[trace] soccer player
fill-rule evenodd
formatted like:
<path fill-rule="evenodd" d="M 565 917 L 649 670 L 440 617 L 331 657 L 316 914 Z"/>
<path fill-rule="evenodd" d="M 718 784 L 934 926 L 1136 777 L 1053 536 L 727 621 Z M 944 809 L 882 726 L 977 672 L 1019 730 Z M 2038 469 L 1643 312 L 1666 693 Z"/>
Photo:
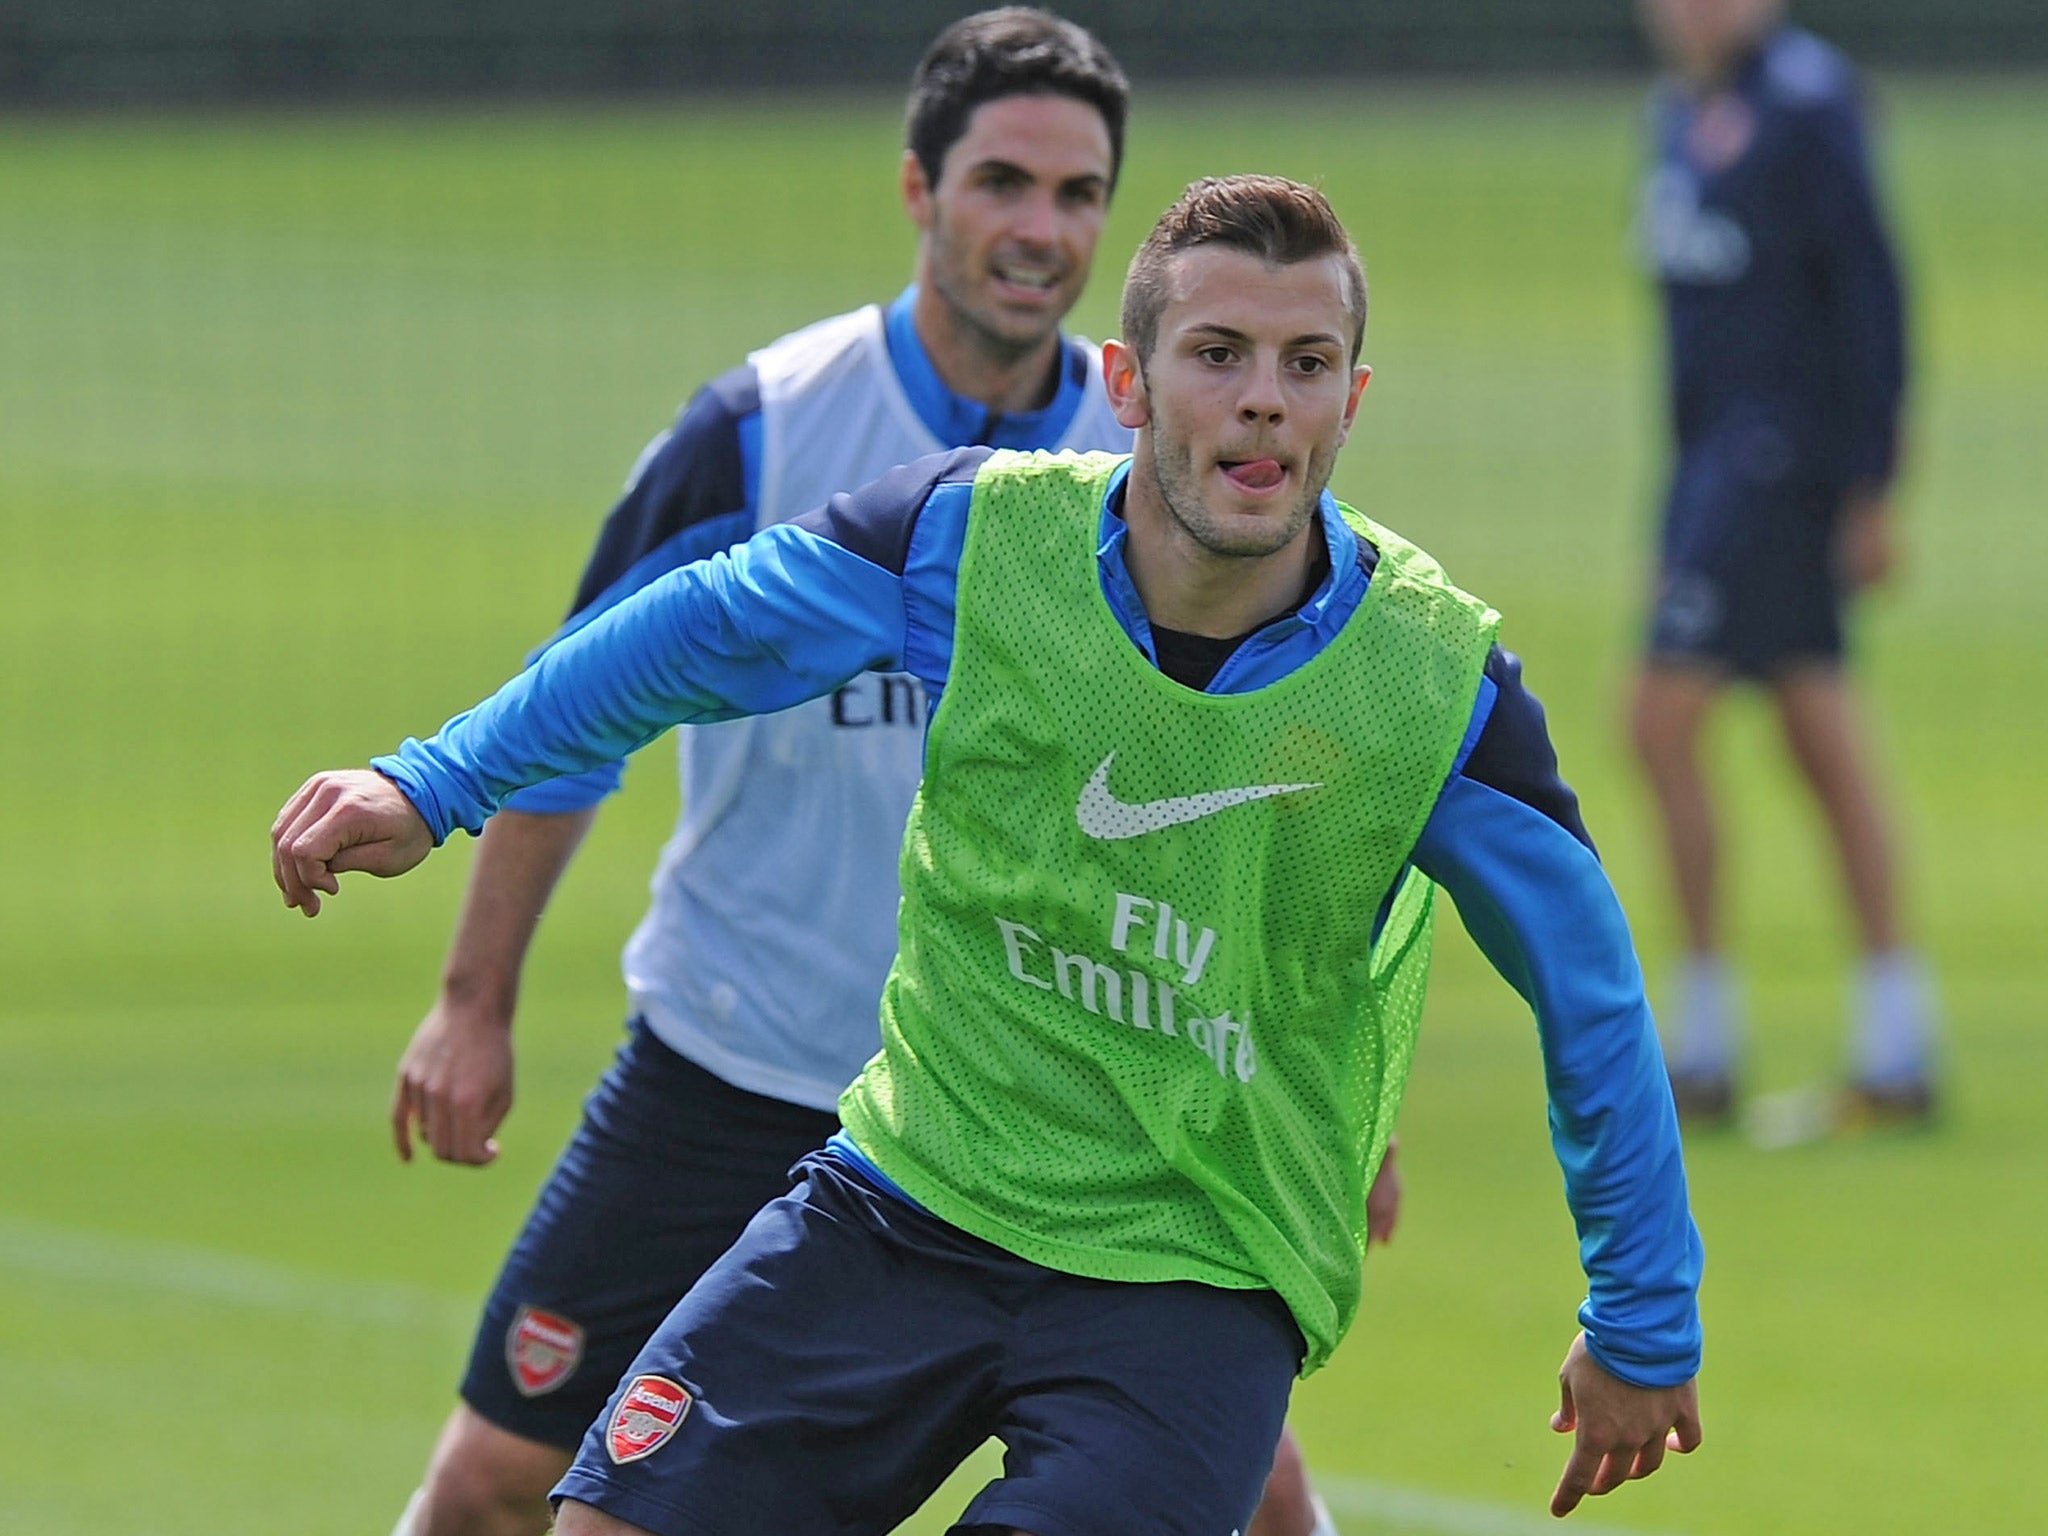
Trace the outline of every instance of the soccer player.
<path fill-rule="evenodd" d="M 1715 810 L 1698 753 L 1705 718 L 1731 681 L 1767 688 L 1792 757 L 1819 802 L 1834 843 L 1863 956 L 1842 1112 L 1853 1118 L 1925 1119 L 1934 1108 L 1933 1007 L 1927 973 L 1901 934 L 1889 831 L 1843 666 L 1843 610 L 1850 595 L 1885 578 L 1892 564 L 1889 506 L 1905 377 L 1901 285 L 1875 193 L 1855 83 L 1845 60 L 1813 36 L 1785 25 L 1783 0 L 1646 0 L 1642 12 L 1673 73 L 1654 98 L 1655 166 L 1644 195 L 1643 234 L 1665 300 L 1675 457 L 1664 509 L 1657 594 L 1632 712 L 1633 739 L 1660 807 L 1688 948 L 1674 1011 L 1673 1084 L 1682 1113 L 1708 1122 L 1727 1118 L 1734 1106 L 1742 1028 L 1723 950 Z"/>
<path fill-rule="evenodd" d="M 676 721 L 778 709 L 872 671 L 912 670 L 933 697 L 923 783 L 904 838 L 900 952 L 882 999 L 883 1048 L 839 1102 L 844 1125 L 682 1301 L 639 1355 L 557 1491 L 561 1532 L 887 1532 L 989 1434 L 1006 1443 L 1005 1474 L 976 1496 L 955 1527 L 1066 1536 L 1242 1530 L 1260 1495 L 1292 1378 L 1324 1364 L 1357 1311 L 1367 1193 L 1405 1081 L 1421 1007 L 1434 884 L 1448 888 L 1475 939 L 1537 1013 L 1555 1140 L 1590 1282 L 1551 1424 L 1576 1440 L 1551 1504 L 1559 1515 L 1697 1445 L 1699 1238 L 1688 1211 L 1676 1120 L 1628 932 L 1514 659 L 1493 644 L 1497 618 L 1400 537 L 1338 505 L 1325 488 L 1364 389 L 1365 280 L 1351 241 L 1319 192 L 1273 177 L 1201 181 L 1163 216 L 1133 261 L 1104 378 L 1134 455 L 1047 456 L 964 449 L 909 465 L 641 591 L 551 650 L 489 700 L 366 770 L 315 775 L 274 822 L 274 875 L 288 903 L 314 915 L 343 870 L 402 873 L 456 826 L 475 828 L 518 786 L 630 752 Z"/>

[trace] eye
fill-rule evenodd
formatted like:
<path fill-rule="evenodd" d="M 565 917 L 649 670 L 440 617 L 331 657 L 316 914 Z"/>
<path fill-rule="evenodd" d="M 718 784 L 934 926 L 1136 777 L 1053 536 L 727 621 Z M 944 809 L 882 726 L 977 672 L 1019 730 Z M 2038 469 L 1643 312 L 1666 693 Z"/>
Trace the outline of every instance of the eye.
<path fill-rule="evenodd" d="M 1328 371 L 1330 365 L 1326 359 L 1313 355 L 1304 355 L 1295 359 L 1294 365 L 1297 371 L 1313 376 Z"/>
<path fill-rule="evenodd" d="M 1233 360 L 1234 354 L 1229 347 L 1219 344 L 1212 344 L 1198 349 L 1197 355 L 1202 361 L 1219 366 L 1227 364 Z"/>

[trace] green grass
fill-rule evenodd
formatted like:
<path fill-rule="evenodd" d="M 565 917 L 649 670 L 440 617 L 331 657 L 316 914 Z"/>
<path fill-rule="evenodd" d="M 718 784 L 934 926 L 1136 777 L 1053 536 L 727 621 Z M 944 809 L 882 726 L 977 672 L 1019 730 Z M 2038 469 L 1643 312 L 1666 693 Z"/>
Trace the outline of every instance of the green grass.
<path fill-rule="evenodd" d="M 467 853 L 460 845 L 401 885 L 353 888 L 312 928 L 281 912 L 263 867 L 268 817 L 302 775 L 425 730 L 496 682 L 552 623 L 623 469 L 693 385 L 792 324 L 895 290 L 908 268 L 891 104 L 9 122 L 0 145 L 0 780 L 9 854 L 0 894 L 0 1526 L 49 1533 L 358 1533 L 389 1527 L 446 1409 L 473 1305 L 615 1037 L 616 957 L 674 802 L 665 751 L 634 773 L 563 888 L 530 967 L 518 1106 L 494 1170 L 398 1166 L 382 1128 L 391 1064 L 430 993 Z M 1873 708 L 1908 825 L 1915 916 L 1939 969 L 1951 1027 L 1954 1114 L 1937 1134 L 1764 1155 L 1724 1138 L 1692 1146 L 1695 1201 L 1708 1244 L 1707 1450 L 1590 1515 L 1638 1531 L 1724 1536 L 2041 1529 L 2048 1501 L 2022 1455 L 2048 1365 L 2039 1327 L 2048 971 L 2040 957 L 2044 660 L 2038 422 L 2048 412 L 2047 119 L 2038 82 L 1890 88 L 1891 180 L 1915 274 L 1921 367 L 1904 581 L 1862 624 Z M 1425 543 L 1505 611 L 1656 976 L 1673 926 L 1618 721 L 1656 470 L 1654 315 L 1625 254 L 1636 101 L 1614 90 L 1392 90 L 1162 100 L 1148 90 L 1083 330 L 1109 332 L 1123 254 L 1189 176 L 1252 167 L 1321 178 L 1361 239 L 1373 279 L 1373 385 L 1338 490 Z M 1526 1014 L 1449 923 L 1404 1128 L 1410 1196 L 1399 1242 L 1372 1262 L 1365 1317 L 1334 1365 L 1298 1393 L 1297 1425 L 1324 1473 L 1538 1516 L 1563 1454 L 1544 1426 L 1578 1288 Z M 1755 708 L 1738 702 L 1718 733 L 1759 1087 L 1799 1084 L 1835 1069 L 1847 944 L 1817 832 Z M 1427 1511 L 1373 1516 L 1362 1494 L 1339 1510 L 1353 1536 L 1444 1529 Z"/>

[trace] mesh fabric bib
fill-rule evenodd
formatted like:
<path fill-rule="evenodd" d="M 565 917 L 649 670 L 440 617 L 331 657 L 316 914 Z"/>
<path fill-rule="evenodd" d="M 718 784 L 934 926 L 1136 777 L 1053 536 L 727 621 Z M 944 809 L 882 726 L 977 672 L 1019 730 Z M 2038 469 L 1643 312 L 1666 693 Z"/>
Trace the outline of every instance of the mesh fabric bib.
<path fill-rule="evenodd" d="M 903 849 L 900 953 L 882 1001 L 883 1050 L 841 1101 L 845 1124 L 879 1168 L 942 1218 L 1039 1264 L 1096 1278 L 1274 1288 L 1289 1304 L 1308 1342 L 1305 1371 L 1324 1361 L 1357 1310 L 1366 1194 L 1406 1080 L 1427 972 L 1432 888 L 1405 863 L 1463 739 L 1497 616 L 1448 584 L 1427 555 L 1346 512 L 1381 555 L 1362 604 L 1324 651 L 1284 678 L 1249 693 L 1209 695 L 1173 683 L 1137 651 L 1105 601 L 1096 565 L 1097 519 L 1117 458 L 1000 453 L 977 476 L 960 574 L 953 660 Z M 1375 918 L 1400 880 L 1376 944 Z"/>

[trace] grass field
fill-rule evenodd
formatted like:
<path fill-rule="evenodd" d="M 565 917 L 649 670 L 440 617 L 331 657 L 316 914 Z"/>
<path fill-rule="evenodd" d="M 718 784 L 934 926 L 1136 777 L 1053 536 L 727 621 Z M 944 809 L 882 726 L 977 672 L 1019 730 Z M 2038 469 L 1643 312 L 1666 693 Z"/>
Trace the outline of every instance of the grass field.
<path fill-rule="evenodd" d="M 692 385 L 791 325 L 897 289 L 910 245 L 894 201 L 894 104 L 9 122 L 0 136 L 0 795 L 0 1530 L 30 1533 L 382 1533 L 399 1510 L 447 1405 L 475 1301 L 617 1034 L 616 957 L 674 802 L 665 752 L 636 770 L 559 896 L 529 969 L 518 1106 L 491 1171 L 397 1165 L 382 1126 L 391 1064 L 429 998 L 467 846 L 395 887 L 354 887 L 312 928 L 281 912 L 264 867 L 268 817 L 301 776 L 424 731 L 495 683 L 552 624 L 620 475 Z M 1954 1112 L 1938 1133 L 1762 1154 L 1732 1138 L 1696 1140 L 1690 1162 L 1708 1253 L 1707 1449 L 1575 1519 L 1641 1536 L 1823 1536 L 2048 1530 L 2048 1492 L 2028 1468 L 2048 1362 L 2037 1313 L 2048 1249 L 2048 964 L 2042 953 L 2043 582 L 2048 576 L 2039 422 L 2048 414 L 2048 96 L 2022 82 L 1890 85 L 1891 178 L 1914 271 L 1921 366 L 1903 588 L 1871 609 L 1859 634 L 1909 828 L 1914 913 L 1940 971 L 1950 1024 Z M 1207 171 L 1265 169 L 1322 179 L 1364 246 L 1374 283 L 1373 385 L 1337 489 L 1420 540 L 1504 610 L 1656 975 L 1673 930 L 1617 721 L 1656 467 L 1654 316 L 1625 255 L 1637 102 L 1622 90 L 1548 89 L 1139 98 L 1130 162 L 1081 328 L 1109 332 L 1121 259 L 1182 181 Z M 1335 1364 L 1298 1392 L 1296 1421 L 1351 1536 L 1533 1532 L 1564 1451 L 1545 1426 L 1579 1288 L 1526 1014 L 1449 922 L 1404 1128 L 1409 1200 L 1399 1241 L 1371 1264 L 1365 1317 Z M 1750 706 L 1719 734 L 1760 1088 L 1824 1078 L 1837 1062 L 1846 943 L 1814 825 Z M 942 1531 L 951 1494 L 907 1529 Z"/>

